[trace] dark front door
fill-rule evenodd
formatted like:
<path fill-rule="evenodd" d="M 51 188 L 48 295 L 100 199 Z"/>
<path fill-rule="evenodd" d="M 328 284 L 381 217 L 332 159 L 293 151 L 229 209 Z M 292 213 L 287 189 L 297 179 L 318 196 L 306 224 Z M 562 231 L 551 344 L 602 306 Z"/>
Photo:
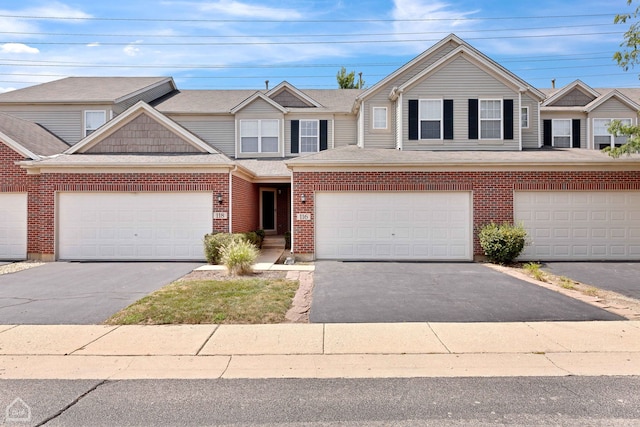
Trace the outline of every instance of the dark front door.
<path fill-rule="evenodd" d="M 276 228 L 276 191 L 272 189 L 261 189 L 261 228 L 267 232 L 275 232 Z"/>

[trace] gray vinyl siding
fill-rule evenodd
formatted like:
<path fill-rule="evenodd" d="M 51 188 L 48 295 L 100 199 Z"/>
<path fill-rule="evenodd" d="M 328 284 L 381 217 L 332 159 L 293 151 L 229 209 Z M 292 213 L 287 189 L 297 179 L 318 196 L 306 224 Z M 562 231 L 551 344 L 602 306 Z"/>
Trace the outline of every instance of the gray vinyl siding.
<path fill-rule="evenodd" d="M 267 118 L 279 118 L 282 116 L 282 112 L 272 105 L 261 99 L 257 99 L 237 112 L 236 116 L 248 119 Z"/>
<path fill-rule="evenodd" d="M 469 62 L 463 58 L 459 57 L 404 92 L 403 97 L 403 120 L 402 129 L 404 150 L 519 150 L 518 131 L 520 124 L 520 115 L 517 107 L 519 94 L 494 77 Z M 514 103 L 514 140 L 468 140 L 468 102 L 469 98 L 480 99 L 512 99 Z M 408 140 L 408 103 L 409 99 L 452 99 L 454 103 L 454 140 Z"/>
<path fill-rule="evenodd" d="M 357 145 L 357 120 L 356 116 L 335 116 L 334 127 L 335 133 L 334 140 L 335 148 L 350 145 Z"/>
<path fill-rule="evenodd" d="M 63 140 L 70 144 L 76 144 L 83 136 L 83 110 L 74 109 L 70 109 L 54 111 L 33 111 L 31 106 L 29 111 L 20 109 L 14 110 L 2 110 L 6 113 L 39 124 Z"/>
<path fill-rule="evenodd" d="M 539 143 L 542 144 L 542 136 L 539 137 L 541 131 L 540 128 L 540 124 L 538 120 L 538 115 L 539 103 L 528 95 L 522 95 L 522 107 L 529 107 L 529 127 L 522 130 L 522 142 L 523 148 L 539 148 Z M 514 106 L 515 112 L 518 116 L 518 121 L 520 120 L 519 111 L 517 104 L 517 97 L 514 101 Z M 517 137 L 517 128 L 514 128 L 514 137 Z"/>
<path fill-rule="evenodd" d="M 565 119 L 570 119 L 572 120 L 577 119 L 581 120 L 580 125 L 580 148 L 588 148 L 587 139 L 587 130 L 588 122 L 586 114 L 579 112 L 546 112 L 542 111 L 540 121 L 541 122 L 539 131 L 541 136 L 541 141 L 543 137 L 542 131 L 543 132 L 542 124 L 544 120 Z"/>
<path fill-rule="evenodd" d="M 328 149 L 332 148 L 331 144 L 333 136 L 333 126 L 332 124 L 333 120 L 332 116 L 326 115 L 325 116 L 321 115 L 313 117 L 306 115 L 293 115 L 291 114 L 286 116 L 284 132 L 285 154 L 287 157 L 291 156 L 295 156 L 306 155 L 310 153 L 291 153 L 291 120 L 327 120 L 328 122 L 327 131 Z"/>
<path fill-rule="evenodd" d="M 395 136 L 396 122 L 395 111 L 390 111 L 389 124 L 391 132 L 387 133 L 372 131 L 371 120 L 371 106 L 376 105 L 385 105 L 390 103 L 389 94 L 394 87 L 401 85 L 439 60 L 459 46 L 456 43 L 450 42 L 441 47 L 440 49 L 413 65 L 410 69 L 406 70 L 395 78 L 390 81 L 369 97 L 366 100 L 361 107 L 364 120 L 364 148 L 395 148 Z"/>
<path fill-rule="evenodd" d="M 219 151 L 230 157 L 235 157 L 235 120 L 233 116 L 171 116 L 171 119 L 179 124 Z"/>
<path fill-rule="evenodd" d="M 617 119 L 626 118 L 637 119 L 637 112 L 631 109 L 617 99 L 612 97 L 599 106 L 594 110 L 590 114 L 590 118 L 608 118 Z"/>
<path fill-rule="evenodd" d="M 147 103 L 149 103 L 165 95 L 173 90 L 171 82 L 167 82 L 163 84 L 141 93 L 120 103 L 114 105 L 114 114 L 119 114 L 121 113 L 136 103 L 141 100 Z"/>

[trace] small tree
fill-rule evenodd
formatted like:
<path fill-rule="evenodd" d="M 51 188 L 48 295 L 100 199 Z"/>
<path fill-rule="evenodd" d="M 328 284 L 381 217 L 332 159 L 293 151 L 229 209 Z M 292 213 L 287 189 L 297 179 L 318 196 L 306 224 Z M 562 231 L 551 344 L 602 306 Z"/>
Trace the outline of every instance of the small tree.
<path fill-rule="evenodd" d="M 340 71 L 337 73 L 336 78 L 340 89 L 360 89 L 364 87 L 364 82 L 362 79 L 362 73 L 359 73 L 359 79 L 357 83 L 355 80 L 355 71 L 347 72 L 345 67 L 341 67 Z"/>

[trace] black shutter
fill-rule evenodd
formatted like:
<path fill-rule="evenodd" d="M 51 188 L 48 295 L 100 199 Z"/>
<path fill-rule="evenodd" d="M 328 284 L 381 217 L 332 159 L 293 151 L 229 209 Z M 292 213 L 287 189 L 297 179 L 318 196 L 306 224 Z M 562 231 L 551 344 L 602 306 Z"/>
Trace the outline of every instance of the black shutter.
<path fill-rule="evenodd" d="M 328 121 L 326 120 L 320 120 L 320 135 L 319 133 L 320 141 L 320 151 L 327 150 L 328 148 Z"/>
<path fill-rule="evenodd" d="M 444 123 L 444 139 L 450 140 L 454 139 L 453 108 L 453 100 L 449 100 L 445 99 L 443 103 Z"/>
<path fill-rule="evenodd" d="M 503 129 L 504 140 L 514 140 L 514 104 L 513 100 L 509 99 L 505 99 L 503 103 L 504 114 Z"/>
<path fill-rule="evenodd" d="M 419 130 L 418 118 L 418 100 L 408 100 L 408 140 L 419 140 L 419 135 L 418 128 Z"/>
<path fill-rule="evenodd" d="M 299 153 L 299 120 L 292 120 L 291 123 L 291 153 Z"/>
<path fill-rule="evenodd" d="M 546 119 L 548 120 L 543 120 L 543 145 L 546 146 L 552 146 L 552 120 Z"/>
<path fill-rule="evenodd" d="M 580 119 L 573 119 L 572 122 L 572 147 L 575 148 L 580 148 L 580 141 L 581 137 L 580 132 Z"/>
<path fill-rule="evenodd" d="M 469 139 L 478 139 L 478 119 L 479 121 L 478 112 L 478 99 L 468 99 L 468 135 Z"/>

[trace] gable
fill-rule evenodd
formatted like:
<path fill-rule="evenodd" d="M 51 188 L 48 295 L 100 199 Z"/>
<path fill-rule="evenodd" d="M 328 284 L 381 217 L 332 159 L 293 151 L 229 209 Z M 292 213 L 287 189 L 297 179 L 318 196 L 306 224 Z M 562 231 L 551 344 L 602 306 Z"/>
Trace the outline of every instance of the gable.
<path fill-rule="evenodd" d="M 146 113 L 142 113 L 83 152 L 92 154 L 103 153 L 194 153 L 203 152 L 182 138 L 173 131 L 157 121 Z"/>
<path fill-rule="evenodd" d="M 241 113 L 247 115 L 266 115 L 279 114 L 283 113 L 275 107 L 264 100 L 260 98 L 257 98 L 242 108 Z"/>
<path fill-rule="evenodd" d="M 292 92 L 285 88 L 275 95 L 270 98 L 284 107 L 306 108 L 313 107 L 310 103 L 302 99 Z"/>
<path fill-rule="evenodd" d="M 557 100 L 550 104 L 550 106 L 585 106 L 594 100 L 596 98 L 592 95 L 584 92 L 577 88 L 575 88 Z"/>
<path fill-rule="evenodd" d="M 592 117 L 615 118 L 624 118 L 629 117 L 633 118 L 637 116 L 637 112 L 615 97 L 611 97 L 595 108 L 589 113 Z"/>

